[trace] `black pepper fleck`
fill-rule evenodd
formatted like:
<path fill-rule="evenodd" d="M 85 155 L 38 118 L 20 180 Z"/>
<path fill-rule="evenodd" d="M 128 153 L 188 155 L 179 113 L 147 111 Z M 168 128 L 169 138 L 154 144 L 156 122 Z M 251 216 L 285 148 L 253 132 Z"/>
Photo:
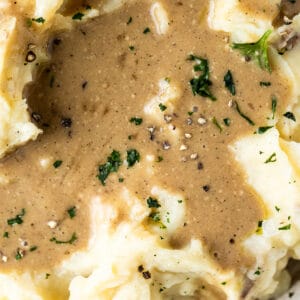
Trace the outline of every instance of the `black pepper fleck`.
<path fill-rule="evenodd" d="M 151 273 L 149 271 L 146 271 L 142 272 L 142 274 L 145 279 L 150 279 L 151 277 Z"/>
<path fill-rule="evenodd" d="M 209 185 L 205 185 L 202 187 L 205 192 L 208 192 L 210 190 L 210 186 Z"/>
<path fill-rule="evenodd" d="M 144 269 L 143 265 L 139 265 L 141 266 L 138 266 L 138 272 L 140 272 L 140 273 L 144 271 Z"/>
<path fill-rule="evenodd" d="M 61 121 L 61 126 L 65 127 L 66 128 L 70 128 L 72 126 L 72 122 L 71 118 L 62 118 Z"/>

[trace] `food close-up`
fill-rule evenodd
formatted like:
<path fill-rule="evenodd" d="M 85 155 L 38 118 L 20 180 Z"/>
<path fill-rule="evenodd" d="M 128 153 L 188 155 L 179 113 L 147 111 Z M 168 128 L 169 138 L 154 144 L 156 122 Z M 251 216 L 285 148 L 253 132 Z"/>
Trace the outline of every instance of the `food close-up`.
<path fill-rule="evenodd" d="M 0 300 L 265 300 L 300 300 L 300 0 L 130 0 L 0 0 Z"/>

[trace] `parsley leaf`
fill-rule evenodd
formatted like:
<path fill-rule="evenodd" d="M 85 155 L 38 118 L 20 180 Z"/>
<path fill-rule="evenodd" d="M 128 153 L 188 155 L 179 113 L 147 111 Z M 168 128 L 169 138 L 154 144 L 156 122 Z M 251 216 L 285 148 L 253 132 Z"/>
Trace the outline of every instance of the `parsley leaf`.
<path fill-rule="evenodd" d="M 268 39 L 272 32 L 272 30 L 267 30 L 257 42 L 251 43 L 233 43 L 231 46 L 232 48 L 237 50 L 241 52 L 241 54 L 248 58 L 252 59 L 264 70 L 271 72 L 271 68 L 268 55 Z"/>
<path fill-rule="evenodd" d="M 130 123 L 133 123 L 138 126 L 139 125 L 141 125 L 143 121 L 143 119 L 138 117 L 133 117 L 130 119 Z"/>
<path fill-rule="evenodd" d="M 131 150 L 127 150 L 127 159 L 128 167 L 131 167 L 135 165 L 135 163 L 140 161 L 140 155 L 138 151 L 134 149 L 129 149 Z"/>
<path fill-rule="evenodd" d="M 57 160 L 53 163 L 53 167 L 56 168 L 58 168 L 62 165 L 63 161 L 61 160 Z"/>
<path fill-rule="evenodd" d="M 76 235 L 76 233 L 73 233 L 70 239 L 66 241 L 64 241 L 58 240 L 54 237 L 50 239 L 51 242 L 55 242 L 57 244 L 72 244 L 78 239 Z"/>
<path fill-rule="evenodd" d="M 77 13 L 72 16 L 73 21 L 74 20 L 82 20 L 82 19 L 84 16 L 84 14 L 80 12 Z"/>
<path fill-rule="evenodd" d="M 269 130 L 270 129 L 274 127 L 275 126 L 265 126 L 263 127 L 259 127 L 257 131 L 258 134 L 262 134 Z"/>
<path fill-rule="evenodd" d="M 117 172 L 119 168 L 122 163 L 120 154 L 118 151 L 114 150 L 113 151 L 109 157 L 108 156 L 107 161 L 106 163 L 99 166 L 99 173 L 97 176 L 97 178 L 101 181 L 102 185 L 105 185 L 105 182 L 108 176 L 113 172 Z"/>
<path fill-rule="evenodd" d="M 255 124 L 252 120 L 241 111 L 239 106 L 237 102 L 235 100 L 233 103 L 233 106 L 241 117 L 245 119 L 250 125 L 254 126 Z"/>
<path fill-rule="evenodd" d="M 294 114 L 291 112 L 286 112 L 283 116 L 294 121 L 295 122 L 296 122 L 296 118 Z"/>
<path fill-rule="evenodd" d="M 76 207 L 74 206 L 72 207 L 67 210 L 67 212 L 68 214 L 71 219 L 73 219 L 76 215 Z"/>
<path fill-rule="evenodd" d="M 45 23 L 45 19 L 42 17 L 38 17 L 40 18 L 32 18 L 32 21 L 38 23 L 43 23 L 41 24 Z"/>
<path fill-rule="evenodd" d="M 193 68 L 195 72 L 199 72 L 203 73 L 199 75 L 190 80 L 190 84 L 194 95 L 200 95 L 200 96 L 209 98 L 214 101 L 218 99 L 213 95 L 209 89 L 209 88 L 212 84 L 212 83 L 209 78 L 209 69 L 208 60 L 205 59 L 191 54 L 188 58 L 189 61 L 193 61 L 196 63 Z"/>
<path fill-rule="evenodd" d="M 24 208 L 23 208 L 20 214 L 16 215 L 16 217 L 14 218 L 8 219 L 7 222 L 8 225 L 13 226 L 15 224 L 19 224 L 19 225 L 23 223 L 23 219 L 22 218 L 25 214 L 26 213 Z"/>
<path fill-rule="evenodd" d="M 224 77 L 225 87 L 229 90 L 232 95 L 236 95 L 236 91 L 234 82 L 232 74 L 230 70 L 228 70 Z"/>
<path fill-rule="evenodd" d="M 147 200 L 148 207 L 151 208 L 157 208 L 161 207 L 161 206 L 158 201 L 158 200 L 151 197 L 150 196 Z"/>

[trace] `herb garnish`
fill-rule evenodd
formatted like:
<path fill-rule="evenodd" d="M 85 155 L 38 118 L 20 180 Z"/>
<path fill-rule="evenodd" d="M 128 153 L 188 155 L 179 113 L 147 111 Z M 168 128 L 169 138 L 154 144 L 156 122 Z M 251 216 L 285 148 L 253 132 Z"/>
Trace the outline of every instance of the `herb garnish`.
<path fill-rule="evenodd" d="M 46 20 L 42 17 L 38 17 L 40 18 L 32 18 L 31 20 L 34 22 L 38 23 L 42 23 L 42 25 L 45 21 Z"/>
<path fill-rule="evenodd" d="M 121 161 L 121 157 L 119 152 L 115 150 L 113 150 L 113 151 L 109 157 L 108 156 L 107 161 L 106 163 L 99 166 L 99 173 L 97 176 L 97 178 L 101 181 L 102 185 L 105 185 L 105 181 L 109 175 L 109 174 L 113 172 L 117 172 L 119 168 L 122 163 Z"/>
<path fill-rule="evenodd" d="M 15 258 L 17 260 L 21 260 L 22 259 L 24 255 L 22 251 L 19 249 L 18 249 L 16 253 Z"/>
<path fill-rule="evenodd" d="M 50 239 L 51 242 L 55 242 L 57 244 L 72 244 L 78 239 L 76 235 L 76 233 L 73 233 L 70 239 L 66 241 L 64 241 L 58 240 L 54 237 Z"/>
<path fill-rule="evenodd" d="M 138 126 L 139 125 L 141 125 L 143 121 L 143 119 L 138 117 L 133 117 L 130 119 L 130 123 L 133 123 Z"/>
<path fill-rule="evenodd" d="M 9 238 L 9 232 L 4 232 L 3 237 L 4 238 Z"/>
<path fill-rule="evenodd" d="M 241 117 L 245 119 L 250 125 L 255 126 L 255 123 L 247 116 L 241 111 L 237 102 L 235 100 L 233 103 L 233 106 Z"/>
<path fill-rule="evenodd" d="M 73 219 L 76 215 L 76 207 L 74 206 L 72 207 L 67 210 L 67 212 L 68 214 L 71 219 Z"/>
<path fill-rule="evenodd" d="M 150 29 L 149 27 L 146 27 L 143 32 L 143 34 L 146 34 L 152 31 Z"/>
<path fill-rule="evenodd" d="M 135 49 L 135 47 L 133 46 L 129 46 L 129 49 L 132 51 L 136 50 Z"/>
<path fill-rule="evenodd" d="M 272 111 L 272 119 L 274 119 L 277 107 L 277 99 L 273 94 L 272 99 L 272 103 L 271 101 L 272 105 L 271 103 Z"/>
<path fill-rule="evenodd" d="M 296 122 L 296 118 L 294 114 L 291 112 L 285 112 L 287 113 L 283 114 L 283 116 L 294 121 L 295 122 Z"/>
<path fill-rule="evenodd" d="M 263 163 L 267 164 L 268 163 L 272 163 L 277 161 L 276 154 L 275 152 Z"/>
<path fill-rule="evenodd" d="M 259 127 L 257 131 L 258 134 L 262 134 L 266 132 L 270 129 L 274 127 L 275 126 L 262 126 L 264 127 Z"/>
<path fill-rule="evenodd" d="M 271 82 L 262 81 L 260 81 L 259 85 L 260 83 L 260 86 L 264 87 L 262 86 L 267 87 L 271 86 Z"/>
<path fill-rule="evenodd" d="M 259 66 L 263 69 L 268 71 L 271 72 L 271 69 L 268 54 L 268 39 L 272 32 L 272 30 L 267 30 L 257 42 L 251 43 L 234 43 L 230 46 L 234 49 L 236 49 L 239 51 L 246 57 L 252 59 L 257 62 Z"/>
<path fill-rule="evenodd" d="M 235 83 L 234 82 L 232 74 L 230 70 L 228 70 L 224 77 L 225 87 L 229 90 L 232 95 L 236 95 Z"/>
<path fill-rule="evenodd" d="M 263 222 L 264 221 L 260 220 L 259 219 L 258 224 L 256 231 L 257 234 L 262 234 L 263 233 L 262 224 L 263 226 Z"/>
<path fill-rule="evenodd" d="M 255 270 L 254 275 L 258 275 L 257 276 L 261 274 L 261 269 L 259 266 L 256 271 Z"/>
<path fill-rule="evenodd" d="M 131 23 L 132 23 L 133 18 L 130 16 L 126 24 L 129 25 Z"/>
<path fill-rule="evenodd" d="M 167 106 L 163 105 L 165 104 L 159 103 L 159 107 L 161 111 L 165 111 L 167 108 Z"/>
<path fill-rule="evenodd" d="M 209 89 L 209 88 L 212 84 L 212 83 L 209 78 L 209 69 L 208 60 L 205 59 L 191 54 L 188 58 L 189 61 L 195 61 L 194 70 L 196 72 L 202 72 L 202 74 L 198 76 L 196 76 L 192 79 L 190 81 L 191 88 L 194 95 L 198 94 L 200 96 L 209 98 L 214 101 L 217 100 L 215 96 L 214 97 Z"/>
<path fill-rule="evenodd" d="M 162 156 L 158 156 L 157 158 L 157 162 L 159 162 L 163 161 L 163 157 Z"/>
<path fill-rule="evenodd" d="M 231 119 L 229 118 L 224 118 L 223 121 L 224 123 L 228 128 L 231 124 Z"/>
<path fill-rule="evenodd" d="M 135 163 L 140 161 L 140 156 L 139 152 L 135 149 L 129 149 L 131 150 L 127 150 L 127 159 L 128 167 L 131 167 L 135 165 Z"/>
<path fill-rule="evenodd" d="M 291 228 L 291 224 L 289 224 L 278 228 L 278 230 L 290 230 Z"/>
<path fill-rule="evenodd" d="M 161 207 L 161 206 L 158 201 L 158 200 L 151 197 L 150 196 L 147 200 L 148 207 L 151 208 L 157 208 Z"/>
<path fill-rule="evenodd" d="M 8 225 L 13 226 L 15 224 L 19 224 L 19 225 L 23 223 L 23 219 L 22 218 L 25 214 L 26 212 L 24 208 L 21 211 L 21 213 L 15 216 L 17 217 L 9 219 L 8 218 L 7 223 Z"/>
<path fill-rule="evenodd" d="M 62 165 L 63 161 L 61 160 L 57 160 L 53 163 L 53 167 L 56 168 L 58 168 Z"/>
<path fill-rule="evenodd" d="M 279 212 L 280 210 L 281 209 L 277 206 L 275 206 L 276 211 Z"/>
<path fill-rule="evenodd" d="M 35 249 L 36 251 L 38 247 L 36 246 L 31 246 L 29 250 L 31 252 L 35 251 Z"/>
<path fill-rule="evenodd" d="M 82 20 L 82 19 L 84 15 L 83 13 L 79 12 L 75 14 L 72 16 L 73 21 L 74 20 Z"/>
<path fill-rule="evenodd" d="M 223 129 L 222 128 L 218 121 L 215 117 L 213 117 L 212 122 L 219 130 L 221 133 Z"/>

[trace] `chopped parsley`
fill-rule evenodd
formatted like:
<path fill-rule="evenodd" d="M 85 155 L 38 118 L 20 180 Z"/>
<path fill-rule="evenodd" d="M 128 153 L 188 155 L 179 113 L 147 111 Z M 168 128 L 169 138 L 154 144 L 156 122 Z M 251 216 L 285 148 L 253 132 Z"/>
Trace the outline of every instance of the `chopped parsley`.
<path fill-rule="evenodd" d="M 147 200 L 147 204 L 149 208 L 157 208 L 161 207 L 161 206 L 158 201 L 158 200 L 151 197 L 150 196 Z"/>
<path fill-rule="evenodd" d="M 254 271 L 254 275 L 255 275 L 259 276 L 261 273 L 261 269 L 259 266 L 255 272 Z"/>
<path fill-rule="evenodd" d="M 276 153 L 275 152 L 263 163 L 267 164 L 268 163 L 272 163 L 277 161 Z"/>
<path fill-rule="evenodd" d="M 78 12 L 72 16 L 72 19 L 75 20 L 82 20 L 82 19 L 84 16 L 84 14 L 80 12 Z"/>
<path fill-rule="evenodd" d="M 107 162 L 104 164 L 100 165 L 98 169 L 99 173 L 97 176 L 97 178 L 101 181 L 102 185 L 105 185 L 105 182 L 108 176 L 113 172 L 117 172 L 119 168 L 122 163 L 120 154 L 118 151 L 114 150 L 113 150 L 111 154 L 107 159 Z"/>
<path fill-rule="evenodd" d="M 281 209 L 277 206 L 275 206 L 276 211 L 279 212 Z"/>
<path fill-rule="evenodd" d="M 133 123 L 138 126 L 139 125 L 141 125 L 143 121 L 143 119 L 138 117 L 133 117 L 130 119 L 130 123 Z"/>
<path fill-rule="evenodd" d="M 161 111 L 165 111 L 167 108 L 168 107 L 163 104 L 161 103 L 160 102 L 159 107 Z"/>
<path fill-rule="evenodd" d="M 9 232 L 4 232 L 3 237 L 4 238 L 9 238 Z"/>
<path fill-rule="evenodd" d="M 51 275 L 52 274 L 46 273 L 45 275 L 45 279 L 48 279 Z"/>
<path fill-rule="evenodd" d="M 263 232 L 263 227 L 262 229 L 263 222 L 264 221 L 260 220 L 259 219 L 256 231 L 257 234 L 262 234 Z"/>
<path fill-rule="evenodd" d="M 129 149 L 131 150 L 127 150 L 127 159 L 128 167 L 131 167 L 135 165 L 135 163 L 140 161 L 140 156 L 139 152 L 135 149 Z"/>
<path fill-rule="evenodd" d="M 163 157 L 162 156 L 158 156 L 157 158 L 157 162 L 159 162 L 163 161 Z"/>
<path fill-rule="evenodd" d="M 260 81 L 260 83 L 259 83 L 261 87 L 267 87 L 271 86 L 271 82 L 267 81 Z"/>
<path fill-rule="evenodd" d="M 124 178 L 121 178 L 121 176 L 118 180 L 120 183 L 124 182 Z"/>
<path fill-rule="evenodd" d="M 15 258 L 17 260 L 21 260 L 22 259 L 24 255 L 20 249 L 18 249 L 16 253 Z"/>
<path fill-rule="evenodd" d="M 53 163 L 53 167 L 57 169 L 58 168 L 62 165 L 63 161 L 61 160 L 57 160 Z"/>
<path fill-rule="evenodd" d="M 280 231 L 285 230 L 290 230 L 291 228 L 291 224 L 289 224 L 278 228 L 278 230 L 282 230 Z"/>
<path fill-rule="evenodd" d="M 259 127 L 257 130 L 257 132 L 258 134 L 262 134 L 266 132 L 270 129 L 274 127 L 275 126 L 262 126 L 264 127 Z"/>
<path fill-rule="evenodd" d="M 146 27 L 143 32 L 143 34 L 146 34 L 152 31 L 150 29 L 149 27 Z"/>
<path fill-rule="evenodd" d="M 237 102 L 235 100 L 233 103 L 233 106 L 241 117 L 245 119 L 250 125 L 255 126 L 255 123 L 247 116 L 241 111 L 239 106 Z"/>
<path fill-rule="evenodd" d="M 131 16 L 130 16 L 126 24 L 128 25 L 132 23 L 133 19 Z"/>
<path fill-rule="evenodd" d="M 252 59 L 264 70 L 271 72 L 271 68 L 268 55 L 268 39 L 272 32 L 272 30 L 267 30 L 257 42 L 251 43 L 234 43 L 230 46 L 234 49 L 238 50 L 243 55 L 247 58 Z"/>
<path fill-rule="evenodd" d="M 68 214 L 71 219 L 73 219 L 76 215 L 77 211 L 76 213 L 76 207 L 74 206 L 70 208 L 67 210 L 67 212 Z"/>
<path fill-rule="evenodd" d="M 232 95 L 236 95 L 235 83 L 234 82 L 232 74 L 230 70 L 228 70 L 224 77 L 224 79 L 225 87 L 229 90 Z"/>
<path fill-rule="evenodd" d="M 200 72 L 201 74 L 197 76 L 190 80 L 190 84 L 194 95 L 200 95 L 200 96 L 209 98 L 214 101 L 218 99 L 212 94 L 210 90 L 210 85 L 211 87 L 212 83 L 209 78 L 209 69 L 208 60 L 191 54 L 188 58 L 189 61 L 193 61 L 196 63 L 193 68 L 195 72 Z"/>
<path fill-rule="evenodd" d="M 133 46 L 129 46 L 129 49 L 132 51 L 136 50 L 135 49 L 135 47 Z"/>
<path fill-rule="evenodd" d="M 213 117 L 212 122 L 219 130 L 221 133 L 223 129 L 222 128 L 218 121 L 215 117 Z"/>
<path fill-rule="evenodd" d="M 39 23 L 43 23 L 41 24 L 45 23 L 45 19 L 42 17 L 38 17 L 40 18 L 32 18 L 31 20 L 34 22 Z"/>
<path fill-rule="evenodd" d="M 38 247 L 36 246 L 31 246 L 29 250 L 31 252 L 36 251 Z"/>
<path fill-rule="evenodd" d="M 229 118 L 224 118 L 223 121 L 224 123 L 228 128 L 231 124 L 231 119 Z"/>
<path fill-rule="evenodd" d="M 285 112 L 287 113 L 283 114 L 283 116 L 294 121 L 295 122 L 296 122 L 296 118 L 294 114 L 291 112 Z"/>
<path fill-rule="evenodd" d="M 13 226 L 15 224 L 19 224 L 19 225 L 23 223 L 23 216 L 24 216 L 26 212 L 24 208 L 21 211 L 21 213 L 15 216 L 17 217 L 9 219 L 8 218 L 7 223 L 8 225 Z"/>
<path fill-rule="evenodd" d="M 274 119 L 277 107 L 277 98 L 274 96 L 272 96 L 272 100 L 271 104 L 272 110 L 272 119 Z"/>
<path fill-rule="evenodd" d="M 55 242 L 57 244 L 73 244 L 78 238 L 77 239 L 76 233 L 73 233 L 70 239 L 66 241 L 57 240 L 55 237 L 52 237 L 50 240 L 51 242 Z"/>

